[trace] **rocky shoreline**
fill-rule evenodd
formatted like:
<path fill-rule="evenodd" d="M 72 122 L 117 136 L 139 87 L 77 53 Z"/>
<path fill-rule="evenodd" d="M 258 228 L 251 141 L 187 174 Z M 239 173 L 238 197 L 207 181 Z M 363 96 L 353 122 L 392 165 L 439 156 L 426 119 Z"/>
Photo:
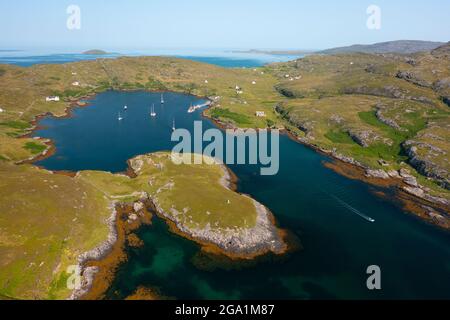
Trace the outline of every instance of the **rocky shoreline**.
<path fill-rule="evenodd" d="M 80 299 L 87 294 L 92 287 L 96 275 L 99 271 L 99 268 L 94 266 L 88 267 L 86 266 L 88 262 L 98 261 L 106 257 L 112 250 L 118 239 L 118 233 L 116 226 L 117 217 L 116 202 L 112 202 L 110 208 L 112 212 L 111 216 L 107 219 L 106 223 L 109 228 L 109 232 L 107 240 L 97 247 L 89 251 L 82 254 L 78 257 L 78 266 L 77 270 L 78 272 L 77 276 L 82 277 L 81 286 L 74 289 L 69 299 L 72 300 L 76 300 Z"/>
<path fill-rule="evenodd" d="M 249 197 L 253 201 L 257 215 L 257 221 L 255 227 L 248 229 L 227 229 L 222 232 L 213 231 L 209 228 L 200 230 L 187 228 L 179 221 L 162 209 L 157 199 L 145 193 L 140 200 L 127 205 L 130 209 L 118 211 L 118 207 L 125 206 L 117 201 L 111 202 L 110 208 L 112 213 L 106 222 L 110 230 L 107 239 L 99 246 L 78 256 L 78 274 L 81 278 L 81 286 L 73 291 L 69 299 L 74 300 L 96 299 L 102 298 L 118 266 L 125 258 L 123 256 L 126 243 L 129 247 L 129 232 L 135 230 L 143 223 L 151 223 L 143 218 L 142 212 L 146 211 L 154 213 L 161 217 L 169 224 L 171 231 L 198 243 L 209 250 L 232 259 L 249 260 L 270 253 L 278 255 L 286 253 L 289 249 L 285 241 L 284 232 L 276 227 L 275 220 L 270 211 L 263 205 Z M 220 183 L 226 188 L 234 190 L 236 186 L 236 178 L 233 174 L 225 165 L 221 165 L 224 174 L 220 179 Z M 131 166 L 133 164 L 129 161 L 128 175 L 132 176 L 136 174 Z M 114 250 L 116 257 L 111 257 Z"/>
<path fill-rule="evenodd" d="M 360 180 L 370 184 L 381 186 L 396 186 L 399 194 L 397 198 L 405 203 L 404 207 L 413 213 L 427 221 L 443 229 L 450 230 L 450 202 L 449 200 L 431 195 L 428 188 L 420 184 L 414 176 L 406 169 L 394 170 L 386 171 L 382 169 L 373 169 L 350 157 L 338 153 L 336 149 L 330 150 L 316 146 L 307 139 L 299 136 L 290 130 L 286 128 L 287 134 L 294 140 L 341 163 L 327 166 L 335 171 L 349 178 Z M 352 173 L 348 174 L 338 168 L 346 165 L 352 167 Z M 409 197 L 404 197 L 399 193 L 406 193 Z"/>
<path fill-rule="evenodd" d="M 290 138 L 304 145 L 333 159 L 363 170 L 363 174 L 357 178 L 368 183 L 382 185 L 386 184 L 379 180 L 383 180 L 389 184 L 388 180 L 394 180 L 392 184 L 397 184 L 400 190 L 411 196 L 409 201 L 416 202 L 424 201 L 428 203 L 407 207 L 415 213 L 436 225 L 445 229 L 450 229 L 450 201 L 446 199 L 431 195 L 428 188 L 419 184 L 416 178 L 406 169 L 390 171 L 388 172 L 381 169 L 375 170 L 350 157 L 338 153 L 337 150 L 330 150 L 319 147 L 310 142 L 307 138 L 301 137 L 288 128 L 283 128 L 283 131 L 287 133 Z M 225 123 L 209 117 L 203 112 L 203 116 L 211 120 L 218 126 L 223 129 L 235 129 L 237 128 L 229 123 Z M 381 111 L 383 106 L 378 106 L 377 116 L 383 119 L 379 120 L 392 127 L 395 127 L 397 123 L 385 122 Z M 440 181 L 446 189 L 448 187 L 448 181 L 444 182 Z M 279 114 L 281 109 L 276 105 L 275 109 Z M 299 128 L 303 131 L 308 134 L 307 128 Z M 416 160 L 418 165 L 423 163 Z M 297 127 L 296 123 L 291 125 Z M 366 181 L 371 179 L 373 181 Z M 425 216 L 422 214 L 426 212 Z"/>
<path fill-rule="evenodd" d="M 172 215 L 163 210 L 156 199 L 151 199 L 156 209 L 157 214 L 173 222 L 180 235 L 187 237 L 201 244 L 212 245 L 217 247 L 220 253 L 231 258 L 246 259 L 251 259 L 268 253 L 272 253 L 280 255 L 287 251 L 287 247 L 278 229 L 273 224 L 270 217 L 270 212 L 262 205 L 253 199 L 257 213 L 257 219 L 256 226 L 250 229 L 233 229 L 229 228 L 214 232 L 210 226 L 203 229 L 191 229 L 187 227 L 179 220 Z"/>
<path fill-rule="evenodd" d="M 212 245 L 218 248 L 220 253 L 231 258 L 250 259 L 269 253 L 280 255 L 284 253 L 289 249 L 283 238 L 282 231 L 275 226 L 273 215 L 265 206 L 248 196 L 243 195 L 252 200 L 257 214 L 256 223 L 254 227 L 248 229 L 238 228 L 214 229 L 209 225 L 201 229 L 194 229 L 186 227 L 178 216 L 173 214 L 168 213 L 163 209 L 155 197 L 150 197 L 157 214 L 168 220 L 170 220 L 181 235 L 186 236 L 201 244 Z M 223 186 L 234 191 L 235 187 L 230 172 L 226 166 L 222 165 L 223 175 L 220 182 Z"/>

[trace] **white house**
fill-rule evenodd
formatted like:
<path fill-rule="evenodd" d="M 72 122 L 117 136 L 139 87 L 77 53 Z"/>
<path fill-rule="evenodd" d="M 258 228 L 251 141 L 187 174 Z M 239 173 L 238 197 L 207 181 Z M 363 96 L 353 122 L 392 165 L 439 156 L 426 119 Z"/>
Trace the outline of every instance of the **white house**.
<path fill-rule="evenodd" d="M 259 117 L 266 117 L 266 115 L 264 111 L 256 111 L 256 116 Z"/>
<path fill-rule="evenodd" d="M 74 76 L 78 74 L 76 72 L 72 72 L 72 76 L 73 74 Z"/>
<path fill-rule="evenodd" d="M 1 108 L 0 109 L 0 113 L 3 113 L 5 110 Z"/>
<path fill-rule="evenodd" d="M 255 85 L 256 85 L 256 81 L 252 81 L 252 84 Z"/>
<path fill-rule="evenodd" d="M 60 97 L 58 96 L 48 96 L 47 98 L 46 96 L 46 101 L 49 102 L 56 102 L 60 101 Z"/>
<path fill-rule="evenodd" d="M 208 84 L 208 80 L 205 80 L 204 83 L 207 84 Z"/>
<path fill-rule="evenodd" d="M 74 86 L 78 86 L 81 84 L 77 81 L 76 81 L 71 84 Z"/>

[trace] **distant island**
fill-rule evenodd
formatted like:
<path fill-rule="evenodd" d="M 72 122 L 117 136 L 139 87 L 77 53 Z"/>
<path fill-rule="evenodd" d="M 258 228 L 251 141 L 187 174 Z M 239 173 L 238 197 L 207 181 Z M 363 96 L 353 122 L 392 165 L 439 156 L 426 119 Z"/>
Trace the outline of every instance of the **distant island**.
<path fill-rule="evenodd" d="M 384 42 L 367 45 L 356 44 L 354 45 L 329 49 L 318 52 L 316 53 L 328 54 L 351 53 L 370 53 L 375 54 L 388 53 L 409 54 L 423 52 L 428 52 L 437 48 L 445 44 L 445 43 L 440 42 L 422 41 L 416 40 L 401 40 L 395 41 Z"/>
<path fill-rule="evenodd" d="M 82 53 L 82 54 L 89 55 L 105 55 L 109 53 L 107 52 L 102 50 L 96 49 L 91 49 L 93 50 L 89 50 Z"/>

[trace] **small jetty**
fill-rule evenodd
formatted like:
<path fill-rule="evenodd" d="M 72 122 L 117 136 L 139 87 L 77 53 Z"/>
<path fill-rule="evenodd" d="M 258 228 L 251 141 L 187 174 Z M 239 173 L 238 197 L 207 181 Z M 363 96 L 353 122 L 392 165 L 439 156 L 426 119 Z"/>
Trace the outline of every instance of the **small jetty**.
<path fill-rule="evenodd" d="M 192 113 L 199 109 L 210 106 L 212 102 L 208 101 L 202 104 L 195 105 L 191 105 L 188 110 L 188 113 Z"/>

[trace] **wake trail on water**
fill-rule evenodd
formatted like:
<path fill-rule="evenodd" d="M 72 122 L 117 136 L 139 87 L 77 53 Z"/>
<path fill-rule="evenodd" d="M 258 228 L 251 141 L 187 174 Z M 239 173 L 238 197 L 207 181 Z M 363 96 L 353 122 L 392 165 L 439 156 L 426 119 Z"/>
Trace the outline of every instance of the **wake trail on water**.
<path fill-rule="evenodd" d="M 322 191 L 324 193 L 335 200 L 336 201 L 351 212 L 357 215 L 367 221 L 371 223 L 374 223 L 375 221 L 376 220 L 367 215 L 361 212 L 346 202 L 335 195 L 328 192 L 327 192 L 321 188 L 320 188 Z"/>
<path fill-rule="evenodd" d="M 369 222 L 374 223 L 375 221 L 374 219 L 362 213 L 358 210 L 336 196 L 331 194 L 329 195 L 333 198 L 350 211 L 356 214 Z"/>

